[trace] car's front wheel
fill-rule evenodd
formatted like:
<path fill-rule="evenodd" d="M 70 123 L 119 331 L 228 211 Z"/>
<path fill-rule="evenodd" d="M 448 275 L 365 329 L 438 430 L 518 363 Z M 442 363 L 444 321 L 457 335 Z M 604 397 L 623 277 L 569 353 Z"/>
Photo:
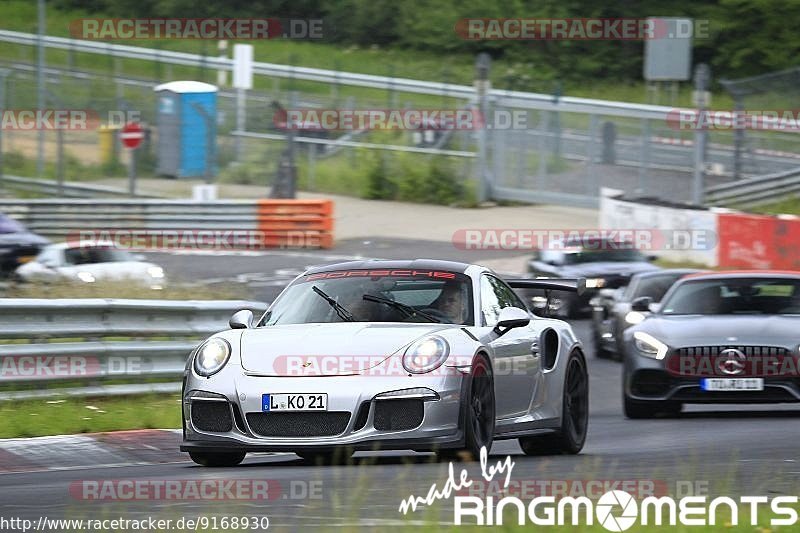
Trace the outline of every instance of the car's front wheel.
<path fill-rule="evenodd" d="M 578 352 L 573 352 L 567 364 L 562 399 L 562 414 L 560 427 L 552 434 L 520 438 L 519 443 L 524 453 L 530 456 L 565 454 L 576 454 L 580 452 L 585 442 L 588 428 L 588 415 L 589 391 L 588 374 L 584 357 Z"/>
<path fill-rule="evenodd" d="M 644 419 L 653 418 L 659 415 L 669 416 L 677 416 L 682 411 L 682 406 L 679 402 L 663 401 L 641 401 L 630 398 L 627 394 L 623 394 L 623 408 L 625 416 L 630 419 Z"/>
<path fill-rule="evenodd" d="M 209 467 L 231 467 L 240 464 L 244 459 L 246 455 L 246 452 L 223 453 L 193 452 L 189 452 L 190 458 L 199 465 Z"/>
<path fill-rule="evenodd" d="M 476 460 L 480 457 L 480 450 L 485 447 L 488 455 L 493 442 L 496 416 L 494 391 L 493 373 L 488 360 L 485 355 L 479 355 L 475 360 L 472 367 L 466 402 L 462 407 L 464 411 L 464 422 L 465 444 L 463 449 L 450 449 L 438 451 L 440 458 L 447 460 L 457 459 Z"/>

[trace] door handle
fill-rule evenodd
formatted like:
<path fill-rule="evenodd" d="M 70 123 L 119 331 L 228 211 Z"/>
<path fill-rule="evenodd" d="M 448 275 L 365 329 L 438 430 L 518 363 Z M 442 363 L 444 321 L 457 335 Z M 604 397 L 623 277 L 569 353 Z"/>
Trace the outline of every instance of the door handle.
<path fill-rule="evenodd" d="M 531 345 L 530 347 L 530 351 L 532 355 L 532 356 L 537 357 L 540 355 L 539 343 L 538 341 L 534 341 Z"/>

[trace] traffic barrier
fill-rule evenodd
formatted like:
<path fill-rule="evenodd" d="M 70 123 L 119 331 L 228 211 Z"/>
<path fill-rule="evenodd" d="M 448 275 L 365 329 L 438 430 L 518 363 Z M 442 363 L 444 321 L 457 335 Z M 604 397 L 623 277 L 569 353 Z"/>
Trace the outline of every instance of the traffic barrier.
<path fill-rule="evenodd" d="M 331 248 L 333 244 L 333 202 L 329 200 L 282 200 L 264 199 L 258 201 L 256 214 L 257 220 L 257 229 L 262 232 L 266 241 L 277 246 L 293 246 L 299 242 L 305 243 L 304 247 L 312 247 Z"/>
<path fill-rule="evenodd" d="M 713 246 L 673 250 L 660 250 L 652 252 L 665 260 L 677 262 L 689 262 L 722 269 L 749 269 L 800 270 L 800 217 L 792 215 L 763 215 L 739 212 L 723 208 L 699 208 L 695 206 L 667 206 L 641 199 L 626 199 L 619 190 L 605 189 L 601 192 L 600 227 L 606 229 L 646 229 L 696 231 L 717 235 Z"/>
<path fill-rule="evenodd" d="M 41 200 L 0 200 L 0 211 L 20 221 L 33 231 L 55 238 L 71 240 L 84 239 L 86 235 L 95 235 L 97 240 L 108 232 L 107 239 L 116 240 L 117 235 L 146 231 L 151 238 L 141 240 L 158 249 L 158 243 L 179 247 L 183 241 L 194 247 L 213 247 L 216 241 L 222 247 L 234 249 L 246 246 L 260 248 L 330 248 L 334 245 L 333 226 L 333 204 L 332 200 L 280 199 L 232 200 L 205 202 L 182 200 L 86 200 L 45 199 Z M 223 232 L 255 232 L 254 239 L 237 242 Z M 214 231 L 220 235 L 209 236 Z"/>

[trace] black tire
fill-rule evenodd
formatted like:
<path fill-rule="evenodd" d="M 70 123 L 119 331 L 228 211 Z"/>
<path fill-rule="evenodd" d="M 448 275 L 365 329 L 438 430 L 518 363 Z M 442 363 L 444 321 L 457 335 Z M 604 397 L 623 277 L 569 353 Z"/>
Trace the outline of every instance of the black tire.
<path fill-rule="evenodd" d="M 623 398 L 623 408 L 625 416 L 630 419 L 645 419 L 654 418 L 660 415 L 668 417 L 679 415 L 682 409 L 682 404 L 678 402 L 662 401 L 646 401 L 634 400 L 624 393 Z"/>
<path fill-rule="evenodd" d="M 493 376 L 492 369 L 486 356 L 478 355 L 473 363 L 467 395 L 467 401 L 463 404 L 464 414 L 464 430 L 465 438 L 464 449 L 445 449 L 437 451 L 439 458 L 445 460 L 456 460 L 473 461 L 479 459 L 481 447 L 486 447 L 488 453 L 491 449 L 494 437 L 496 413 L 495 404 Z"/>
<path fill-rule="evenodd" d="M 576 454 L 581 451 L 585 443 L 588 427 L 589 383 L 587 368 L 583 355 L 574 351 L 567 363 L 562 400 L 563 404 L 561 425 L 555 432 L 544 435 L 519 438 L 519 444 L 525 454 L 531 456 L 567 454 Z"/>
<path fill-rule="evenodd" d="M 604 348 L 599 337 L 595 337 L 594 340 L 595 353 L 595 357 L 599 359 L 608 359 L 612 358 L 612 352 Z"/>
<path fill-rule="evenodd" d="M 232 467 L 241 463 L 244 459 L 247 452 L 219 453 L 197 452 L 189 452 L 190 458 L 199 465 L 207 467 Z"/>
<path fill-rule="evenodd" d="M 316 465 L 333 465 L 346 464 L 351 458 L 354 450 L 344 447 L 331 450 L 315 451 L 300 451 L 294 452 L 306 462 Z"/>

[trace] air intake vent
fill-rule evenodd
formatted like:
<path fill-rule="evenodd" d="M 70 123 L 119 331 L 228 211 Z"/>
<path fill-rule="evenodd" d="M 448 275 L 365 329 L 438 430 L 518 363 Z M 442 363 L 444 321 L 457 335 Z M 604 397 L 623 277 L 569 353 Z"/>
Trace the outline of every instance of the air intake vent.
<path fill-rule="evenodd" d="M 424 415 L 424 401 L 416 399 L 399 399 L 395 400 L 382 400 L 376 401 L 374 424 L 375 429 L 383 431 L 397 431 L 413 429 L 421 425 Z"/>
<path fill-rule="evenodd" d="M 332 436 L 344 433 L 352 413 L 344 411 L 329 411 L 327 412 L 286 412 L 248 413 L 246 417 L 251 430 L 257 435 L 267 437 L 307 437 Z"/>
<path fill-rule="evenodd" d="M 191 403 L 191 417 L 192 423 L 197 430 L 208 432 L 228 432 L 232 430 L 233 426 L 233 422 L 230 405 L 227 401 L 212 401 L 198 400 Z"/>

